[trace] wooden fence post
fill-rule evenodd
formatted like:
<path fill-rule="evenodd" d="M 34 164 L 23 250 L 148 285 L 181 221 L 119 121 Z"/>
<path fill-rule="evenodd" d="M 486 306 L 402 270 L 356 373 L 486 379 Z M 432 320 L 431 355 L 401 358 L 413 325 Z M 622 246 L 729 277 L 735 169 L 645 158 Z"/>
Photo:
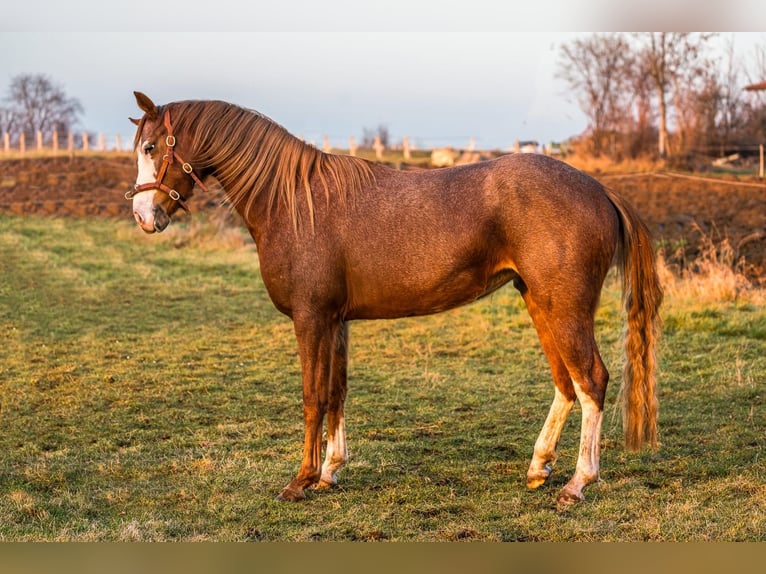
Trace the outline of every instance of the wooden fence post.
<path fill-rule="evenodd" d="M 85 152 L 89 151 L 88 133 L 87 132 L 83 132 L 82 137 L 83 142 L 82 143 L 82 151 Z"/>
<path fill-rule="evenodd" d="M 354 156 L 356 156 L 357 147 L 354 136 L 350 136 L 349 139 L 349 155 Z"/>
<path fill-rule="evenodd" d="M 403 155 L 403 159 L 406 160 L 410 160 L 411 158 L 410 143 L 409 138 L 408 136 L 404 136 L 402 141 Z"/>
<path fill-rule="evenodd" d="M 106 142 L 104 133 L 99 133 L 98 140 L 98 150 L 102 152 L 106 151 Z"/>
<path fill-rule="evenodd" d="M 26 148 L 25 133 L 21 131 L 19 139 L 19 147 L 21 155 L 25 155 Z"/>
<path fill-rule="evenodd" d="M 382 161 L 383 157 L 383 153 L 384 147 L 381 141 L 380 136 L 375 136 L 373 147 L 374 147 L 375 152 L 377 160 Z"/>
<path fill-rule="evenodd" d="M 117 134 L 115 138 L 115 151 L 120 152 L 122 151 L 122 147 L 121 138 L 120 134 Z"/>
<path fill-rule="evenodd" d="M 469 140 L 468 151 L 471 152 L 475 151 L 476 143 L 475 137 L 471 136 Z"/>
<path fill-rule="evenodd" d="M 10 151 L 10 134 L 7 132 L 5 132 L 3 137 L 4 145 L 4 151 L 7 155 Z"/>
<path fill-rule="evenodd" d="M 59 146 L 58 145 L 58 133 L 55 129 L 52 134 L 52 146 L 54 155 L 58 155 Z"/>
<path fill-rule="evenodd" d="M 74 139 L 72 131 L 68 132 L 67 143 L 67 150 L 70 155 L 73 155 L 74 151 Z"/>
<path fill-rule="evenodd" d="M 759 149 L 760 161 L 760 165 L 759 176 L 762 180 L 764 177 L 764 145 L 760 143 Z"/>
<path fill-rule="evenodd" d="M 328 136 L 324 134 L 323 139 L 323 151 L 326 153 L 330 153 L 332 148 L 331 147 Z"/>
<path fill-rule="evenodd" d="M 38 152 L 42 152 L 43 148 L 43 135 L 41 131 L 37 131 L 36 134 L 36 151 Z"/>

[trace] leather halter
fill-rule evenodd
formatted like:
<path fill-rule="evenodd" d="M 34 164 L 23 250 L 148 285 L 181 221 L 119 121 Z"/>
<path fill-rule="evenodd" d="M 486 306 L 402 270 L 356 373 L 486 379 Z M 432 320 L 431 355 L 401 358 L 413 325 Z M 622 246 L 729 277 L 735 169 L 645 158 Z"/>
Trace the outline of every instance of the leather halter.
<path fill-rule="evenodd" d="M 172 199 L 178 203 L 181 208 L 188 212 L 189 207 L 185 199 L 179 193 L 162 182 L 167 172 L 168 167 L 177 159 L 181 164 L 181 168 L 186 174 L 190 175 L 193 180 L 205 193 L 209 190 L 195 173 L 191 165 L 187 162 L 174 150 L 176 143 L 176 139 L 172 132 L 172 128 L 170 120 L 169 110 L 166 110 L 163 121 L 167 131 L 166 140 L 167 153 L 163 156 L 163 160 L 158 173 L 156 181 L 142 184 L 135 184 L 133 188 L 125 193 L 125 198 L 129 200 L 142 191 L 155 190 L 159 190 L 165 193 Z"/>

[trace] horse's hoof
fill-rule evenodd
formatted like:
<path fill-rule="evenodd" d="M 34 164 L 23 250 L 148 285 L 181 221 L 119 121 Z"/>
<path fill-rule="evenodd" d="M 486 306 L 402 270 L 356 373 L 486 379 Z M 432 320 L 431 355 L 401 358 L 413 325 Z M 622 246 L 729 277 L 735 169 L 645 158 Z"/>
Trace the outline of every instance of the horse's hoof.
<path fill-rule="evenodd" d="M 527 489 L 534 489 L 538 488 L 546 483 L 550 476 L 552 472 L 551 468 L 547 464 L 546 467 L 542 470 L 531 472 L 531 471 L 527 473 Z"/>
<path fill-rule="evenodd" d="M 549 474 L 541 475 L 527 476 L 527 481 L 526 485 L 528 489 L 533 490 L 531 489 L 536 489 L 543 485 L 547 482 Z"/>
<path fill-rule="evenodd" d="M 577 491 L 564 487 L 560 492 L 558 496 L 558 503 L 565 505 L 571 505 L 583 502 L 585 498 L 582 492 Z"/>
<path fill-rule="evenodd" d="M 296 489 L 288 487 L 285 487 L 275 498 L 276 501 L 283 502 L 297 502 L 305 499 L 306 498 L 305 494 L 302 489 Z"/>

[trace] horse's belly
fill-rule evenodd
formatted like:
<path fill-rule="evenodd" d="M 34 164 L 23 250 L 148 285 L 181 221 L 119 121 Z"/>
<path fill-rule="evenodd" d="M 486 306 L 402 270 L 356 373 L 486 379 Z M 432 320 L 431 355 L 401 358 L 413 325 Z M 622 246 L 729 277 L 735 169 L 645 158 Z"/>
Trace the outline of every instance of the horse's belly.
<path fill-rule="evenodd" d="M 346 315 L 348 319 L 369 319 L 392 318 L 433 314 L 469 303 L 489 294 L 516 277 L 516 273 L 510 269 L 504 269 L 491 274 L 475 270 L 461 272 L 433 281 L 414 282 L 411 277 L 402 277 L 400 281 L 392 281 L 390 277 L 373 284 L 350 286 Z"/>

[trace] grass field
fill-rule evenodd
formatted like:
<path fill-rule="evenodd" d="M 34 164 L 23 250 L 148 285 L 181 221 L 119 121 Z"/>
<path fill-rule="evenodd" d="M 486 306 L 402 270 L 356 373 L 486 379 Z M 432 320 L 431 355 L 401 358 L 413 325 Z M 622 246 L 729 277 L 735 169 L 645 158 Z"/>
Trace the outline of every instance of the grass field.
<path fill-rule="evenodd" d="M 534 441 L 545 417 L 553 392 L 545 361 L 523 304 L 513 289 L 504 289 L 477 304 L 428 318 L 352 324 L 347 415 L 351 462 L 341 473 L 339 487 L 296 505 L 272 501 L 299 468 L 302 434 L 299 368 L 291 323 L 273 309 L 260 279 L 255 249 L 235 231 L 215 236 L 205 222 L 176 226 L 161 236 L 146 237 L 126 221 L 0 216 L 0 385 L 0 540 L 381 540 L 402 541 L 457 540 L 766 540 L 766 412 L 766 313 L 761 292 L 700 298 L 681 289 L 671 290 L 665 308 L 661 382 L 661 447 L 656 453 L 627 454 L 621 447 L 620 422 L 610 416 L 619 384 L 623 315 L 615 280 L 606 287 L 597 319 L 601 349 L 612 374 L 602 446 L 601 482 L 586 489 L 587 502 L 573 507 L 557 506 L 556 493 L 573 472 L 579 435 L 579 410 L 574 411 L 564 431 L 558 464 L 551 483 L 532 493 L 525 489 L 525 475 Z"/>

